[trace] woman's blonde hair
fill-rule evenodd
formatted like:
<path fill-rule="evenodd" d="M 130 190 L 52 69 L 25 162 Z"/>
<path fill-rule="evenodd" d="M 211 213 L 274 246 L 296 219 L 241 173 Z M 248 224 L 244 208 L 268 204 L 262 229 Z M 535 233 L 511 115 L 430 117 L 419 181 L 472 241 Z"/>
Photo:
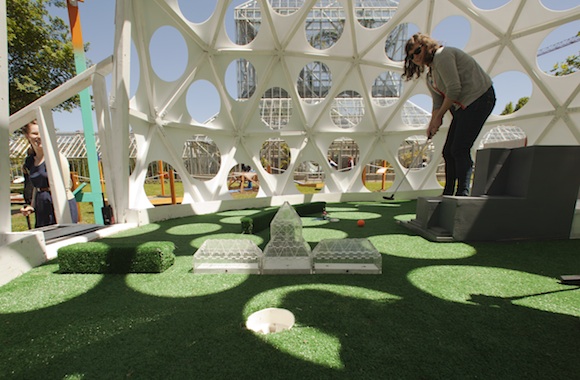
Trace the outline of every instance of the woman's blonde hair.
<path fill-rule="evenodd" d="M 37 124 L 37 119 L 35 119 L 26 124 L 22 127 L 21 128 L 22 133 L 23 133 L 27 138 L 30 133 L 30 126 L 34 124 Z M 32 155 L 34 154 L 34 150 L 31 143 L 30 144 L 30 145 L 28 149 L 27 148 L 27 153 L 28 155 Z"/>
<path fill-rule="evenodd" d="M 26 134 L 27 136 L 30 132 L 30 126 L 34 124 L 37 124 L 37 119 L 34 119 L 26 124 L 22 127 L 21 128 L 22 133 Z"/>
<path fill-rule="evenodd" d="M 416 33 L 408 40 L 405 46 L 406 58 L 405 56 L 403 78 L 406 80 L 412 80 L 414 77 L 419 78 L 425 69 L 424 66 L 420 66 L 413 63 L 409 56 L 410 51 L 414 45 L 419 44 L 424 49 L 426 49 L 425 61 L 426 65 L 431 63 L 436 50 L 441 46 L 441 44 L 427 35 L 420 33 Z"/>

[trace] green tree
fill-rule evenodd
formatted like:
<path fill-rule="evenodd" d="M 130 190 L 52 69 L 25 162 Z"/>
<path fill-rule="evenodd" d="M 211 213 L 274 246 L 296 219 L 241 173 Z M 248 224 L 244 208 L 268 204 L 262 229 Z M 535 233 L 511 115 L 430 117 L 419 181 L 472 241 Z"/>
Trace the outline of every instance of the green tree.
<path fill-rule="evenodd" d="M 501 113 L 501 115 L 505 115 L 510 114 L 517 111 L 523 107 L 529 101 L 529 97 L 521 97 L 518 101 L 514 109 L 513 102 L 509 102 Z"/>
<path fill-rule="evenodd" d="M 580 51 L 578 55 L 572 55 L 566 58 L 565 62 L 556 63 L 553 68 L 550 72 L 557 76 L 561 76 L 570 74 L 580 70 Z M 577 36 L 580 36 L 580 32 L 578 32 Z"/>
<path fill-rule="evenodd" d="M 504 109 L 501 113 L 501 115 L 505 115 L 513 113 L 514 111 L 513 103 L 510 101 L 511 102 L 507 103 Z"/>
<path fill-rule="evenodd" d="M 529 97 L 523 97 L 519 99 L 514 110 L 514 112 L 517 111 L 527 104 L 528 100 L 529 102 Z"/>
<path fill-rule="evenodd" d="M 74 54 L 68 26 L 61 18 L 51 16 L 47 7 L 66 7 L 65 0 L 9 0 L 6 7 L 7 13 L 8 64 L 9 78 L 10 114 L 14 113 L 72 78 L 75 74 Z M 61 104 L 57 109 L 70 111 L 79 104 L 78 95 Z"/>
<path fill-rule="evenodd" d="M 556 63 L 553 68 L 550 72 L 557 76 L 561 76 L 570 74 L 580 70 L 580 55 L 574 55 L 567 57 L 565 61 L 560 63 Z"/>

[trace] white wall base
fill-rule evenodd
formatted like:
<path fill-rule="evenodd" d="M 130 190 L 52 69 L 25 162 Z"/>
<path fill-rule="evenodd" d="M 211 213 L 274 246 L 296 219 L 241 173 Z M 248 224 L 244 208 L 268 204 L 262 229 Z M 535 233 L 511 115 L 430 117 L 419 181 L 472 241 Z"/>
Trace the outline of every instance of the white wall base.
<path fill-rule="evenodd" d="M 34 231 L 7 233 L 0 234 L 0 286 L 4 285 L 37 266 L 57 257 L 58 248 L 75 243 L 91 241 L 111 235 L 136 226 L 135 224 L 117 224 L 80 236 L 76 236 L 51 244 L 46 245 L 43 231 Z"/>
<path fill-rule="evenodd" d="M 44 263 L 47 259 L 45 255 L 45 247 L 44 234 L 38 230 L 34 232 L 24 232 L 0 234 L 0 286 L 9 282 L 33 268 Z"/>

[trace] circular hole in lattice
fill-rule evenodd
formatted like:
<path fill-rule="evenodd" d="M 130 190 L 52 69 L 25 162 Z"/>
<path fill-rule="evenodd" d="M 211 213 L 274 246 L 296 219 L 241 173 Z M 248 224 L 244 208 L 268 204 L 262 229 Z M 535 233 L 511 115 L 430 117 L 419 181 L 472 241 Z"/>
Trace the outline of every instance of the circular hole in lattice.
<path fill-rule="evenodd" d="M 310 194 L 318 192 L 324 187 L 325 177 L 325 172 L 322 166 L 318 162 L 312 161 L 304 161 L 297 165 L 294 170 L 293 177 L 296 188 L 303 194 Z"/>
<path fill-rule="evenodd" d="M 437 24 L 432 33 L 431 36 L 445 46 L 450 46 L 462 49 L 467 45 L 471 35 L 471 24 L 464 16 L 454 15 L 445 18 Z"/>
<path fill-rule="evenodd" d="M 532 82 L 528 75 L 518 71 L 507 71 L 492 78 L 497 100 L 496 104 L 492 112 L 494 114 L 506 115 L 517 111 L 525 106 L 532 94 Z"/>
<path fill-rule="evenodd" d="M 277 138 L 271 138 L 263 142 L 260 152 L 260 160 L 263 167 L 269 174 L 281 174 L 285 172 L 289 165 L 291 160 L 291 154 L 289 146 L 283 139 Z"/>
<path fill-rule="evenodd" d="M 259 179 L 257 174 L 253 168 L 249 165 L 244 163 L 241 163 L 233 166 L 230 170 L 228 174 L 227 184 L 230 195 L 235 199 L 255 198 L 259 189 Z"/>
<path fill-rule="evenodd" d="M 306 37 L 310 45 L 315 48 L 321 50 L 327 49 L 333 46 L 340 38 L 343 32 L 346 17 L 344 9 L 339 1 L 318 0 L 310 11 L 305 22 Z"/>
<path fill-rule="evenodd" d="M 277 13 L 281 15 L 289 15 L 294 13 L 302 7 L 305 1 L 306 0 L 290 0 L 292 1 L 284 0 L 268 0 L 273 10 Z"/>
<path fill-rule="evenodd" d="M 388 22 L 393 17 L 397 10 L 398 6 L 398 2 L 389 1 L 387 2 L 382 2 L 381 6 L 374 6 L 365 2 L 356 2 L 355 9 L 355 16 L 361 26 L 371 29 L 380 27 Z"/>
<path fill-rule="evenodd" d="M 292 114 L 292 100 L 287 91 L 279 87 L 274 87 L 267 90 L 262 96 L 259 107 L 261 120 L 272 130 L 278 130 L 287 125 Z"/>
<path fill-rule="evenodd" d="M 192 118 L 199 123 L 206 123 L 212 120 L 220 112 L 220 97 L 218 92 L 214 85 L 210 82 L 205 80 L 198 80 L 191 84 L 187 92 L 186 97 L 187 108 Z"/>
<path fill-rule="evenodd" d="M 432 161 L 435 148 L 433 142 L 427 142 L 427 137 L 423 135 L 416 135 L 407 137 L 398 148 L 397 158 L 402 167 L 413 170 L 419 170 L 425 168 Z"/>
<path fill-rule="evenodd" d="M 162 26 L 154 32 L 149 45 L 149 51 L 151 66 L 156 75 L 163 80 L 169 82 L 175 81 L 183 75 L 188 62 L 188 47 L 181 33 L 173 27 L 169 26 Z M 166 42 L 171 40 L 171 44 Z"/>
<path fill-rule="evenodd" d="M 297 82 L 297 91 L 302 100 L 310 104 L 316 104 L 323 100 L 327 95 L 332 84 L 332 77 L 331 72 L 327 65 L 318 61 L 314 61 L 304 66 L 299 75 Z"/>
<path fill-rule="evenodd" d="M 184 144 L 183 155 L 184 165 L 192 178 L 204 181 L 210 180 L 216 176 L 221 166 L 221 155 L 219 149 L 213 140 L 207 136 L 203 135 L 193 135 L 190 139 L 186 140 Z"/>
<path fill-rule="evenodd" d="M 558 76 L 571 74 L 575 70 L 579 70 L 578 56 L 580 55 L 579 48 L 579 43 L 577 39 L 577 35 L 580 30 L 580 21 L 573 21 L 560 26 L 547 35 L 541 43 L 537 52 L 537 63 L 541 70 L 550 75 Z"/>
<path fill-rule="evenodd" d="M 261 8 L 258 1 L 253 1 L 249 2 L 241 0 L 233 0 L 227 10 L 225 23 L 227 35 L 228 35 L 231 41 L 238 45 L 246 45 L 253 41 L 257 36 L 262 22 L 261 13 Z"/>
<path fill-rule="evenodd" d="M 181 204 L 183 199 L 183 184 L 180 176 L 171 165 L 158 159 L 149 163 L 147 171 L 146 180 L 144 186 L 145 193 L 153 206 L 162 206 L 174 204 Z"/>
<path fill-rule="evenodd" d="M 210 18 L 214 12 L 217 4 L 217 0 L 204 0 L 203 2 L 187 0 L 178 0 L 178 4 L 181 12 L 186 19 L 194 23 L 202 23 Z"/>
<path fill-rule="evenodd" d="M 340 93 L 333 99 L 330 114 L 332 120 L 336 126 L 345 129 L 352 128 L 358 125 L 364 116 L 365 112 L 363 99 L 358 92 L 352 90 L 348 90 Z"/>
<path fill-rule="evenodd" d="M 410 98 L 405 103 L 401 112 L 403 122 L 410 127 L 426 129 L 431 117 L 431 113 L 427 110 L 431 110 L 432 99 L 431 97 L 423 94 L 418 94 Z"/>
<path fill-rule="evenodd" d="M 327 152 L 327 157 L 332 168 L 340 172 L 350 171 L 354 166 L 358 164 L 360 156 L 360 152 L 358 144 L 352 138 L 342 137 L 334 140 L 330 145 Z"/>
<path fill-rule="evenodd" d="M 386 40 L 385 45 L 385 53 L 390 60 L 397 61 L 403 61 L 405 57 L 405 45 L 409 38 L 415 33 L 419 32 L 419 28 L 415 24 L 409 23 L 404 23 L 396 26 L 391 32 Z"/>
<path fill-rule="evenodd" d="M 497 0 L 493 1 L 485 0 L 472 0 L 473 4 L 477 7 L 484 10 L 489 10 L 496 9 L 505 5 L 511 1 L 512 0 Z"/>
<path fill-rule="evenodd" d="M 580 5 L 578 3 L 576 0 L 567 1 L 559 0 L 540 0 L 542 4 L 543 5 L 547 8 L 553 10 L 562 11 L 572 9 Z"/>
<path fill-rule="evenodd" d="M 527 145 L 527 136 L 521 127 L 514 126 L 502 125 L 493 128 L 484 135 L 480 141 L 478 149 L 493 148 L 513 148 L 522 147 Z"/>
<path fill-rule="evenodd" d="M 372 103 L 376 105 L 385 107 L 394 105 L 398 101 L 401 94 L 403 84 L 402 83 L 401 74 L 393 71 L 385 71 L 376 77 L 371 88 Z"/>
<path fill-rule="evenodd" d="M 383 191 L 391 187 L 395 179 L 395 173 L 391 164 L 385 159 L 374 159 L 367 163 L 363 169 L 362 174 L 362 182 L 368 190 L 372 192 Z"/>
<path fill-rule="evenodd" d="M 228 67 L 225 74 L 225 82 L 229 95 L 234 99 L 238 101 L 244 101 L 252 97 L 256 89 L 257 79 L 256 71 L 253 65 L 248 60 L 241 58 L 231 62 Z"/>

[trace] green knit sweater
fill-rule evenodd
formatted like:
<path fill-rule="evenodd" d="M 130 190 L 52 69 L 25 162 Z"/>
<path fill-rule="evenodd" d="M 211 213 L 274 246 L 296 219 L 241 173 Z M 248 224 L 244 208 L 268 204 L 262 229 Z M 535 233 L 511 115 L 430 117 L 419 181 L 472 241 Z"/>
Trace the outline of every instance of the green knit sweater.
<path fill-rule="evenodd" d="M 427 76 L 427 85 L 432 95 L 433 101 L 433 110 L 440 108 L 443 102 L 444 96 L 454 101 L 455 107 L 464 109 L 486 92 L 492 85 L 492 81 L 490 77 L 471 56 L 459 49 L 452 47 L 441 47 L 435 54 Z"/>

